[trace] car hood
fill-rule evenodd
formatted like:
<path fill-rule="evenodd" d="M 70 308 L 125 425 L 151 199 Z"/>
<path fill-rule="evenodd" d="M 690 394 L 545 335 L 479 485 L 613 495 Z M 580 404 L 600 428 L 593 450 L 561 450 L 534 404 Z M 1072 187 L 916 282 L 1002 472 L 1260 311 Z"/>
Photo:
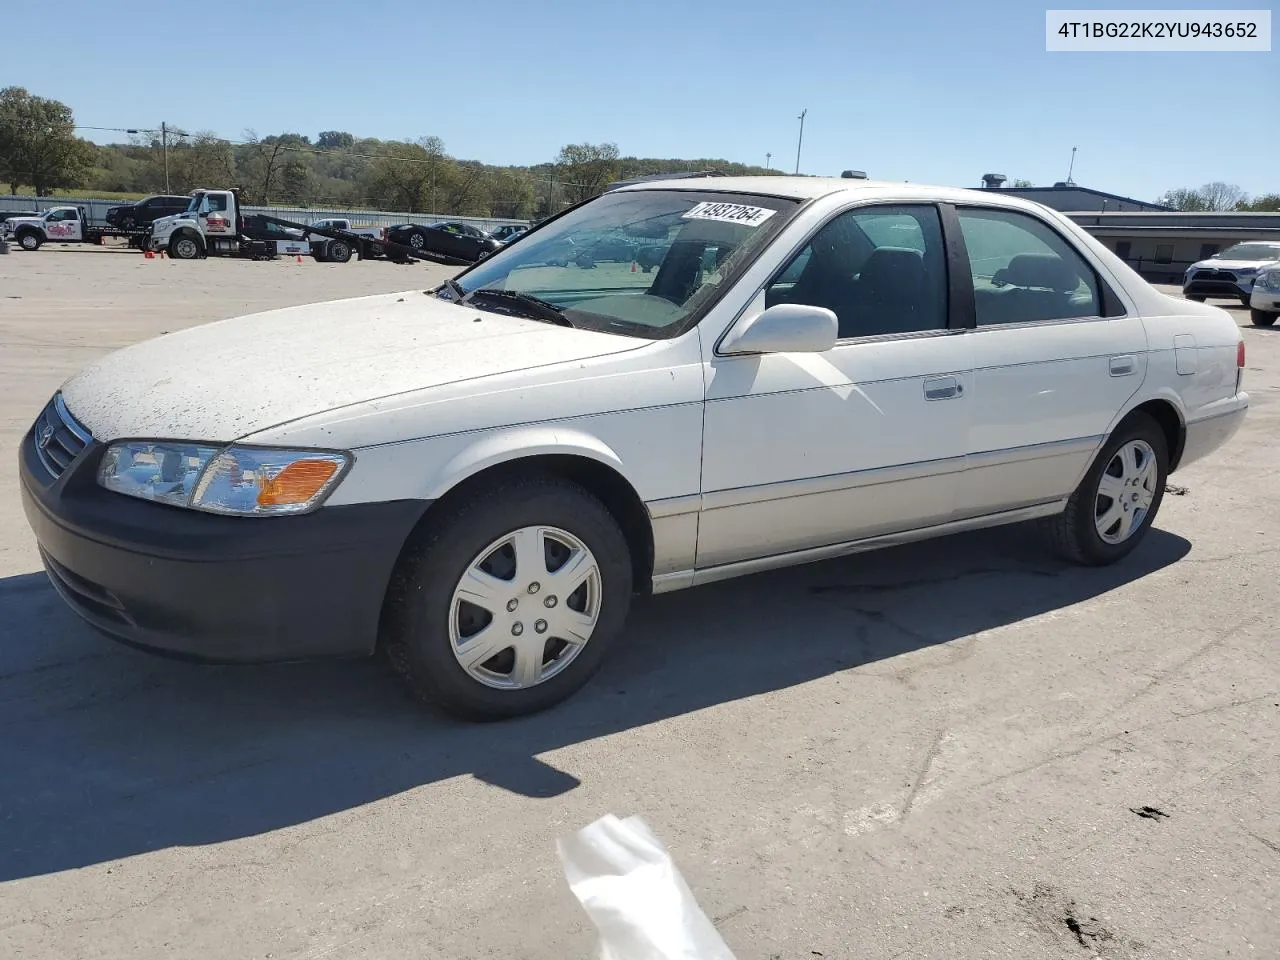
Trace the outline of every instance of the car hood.
<path fill-rule="evenodd" d="M 1273 260 L 1258 261 L 1254 260 L 1234 260 L 1206 259 L 1193 264 L 1191 269 L 1222 269 L 1227 270 L 1262 269 L 1278 262 Z"/>
<path fill-rule="evenodd" d="M 7 219 L 4 223 L 7 225 L 30 224 L 41 224 L 44 222 L 42 216 L 27 216 L 25 217 L 16 217 Z"/>
<path fill-rule="evenodd" d="M 637 348 L 643 342 L 619 335 L 577 330 L 455 305 L 417 291 L 290 307 L 206 324 L 136 344 L 102 357 L 63 384 L 63 397 L 73 415 L 101 442 L 129 436 L 229 442 L 265 429 L 341 407 L 448 384 L 560 363 L 573 363 Z"/>

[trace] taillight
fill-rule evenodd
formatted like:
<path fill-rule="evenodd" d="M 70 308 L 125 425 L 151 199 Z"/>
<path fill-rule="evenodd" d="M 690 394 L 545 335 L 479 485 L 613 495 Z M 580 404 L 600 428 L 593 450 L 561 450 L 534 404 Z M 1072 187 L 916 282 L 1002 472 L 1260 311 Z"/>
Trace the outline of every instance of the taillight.
<path fill-rule="evenodd" d="M 1242 370 L 1245 366 L 1246 348 L 1243 339 L 1238 342 L 1237 353 L 1237 367 Z"/>

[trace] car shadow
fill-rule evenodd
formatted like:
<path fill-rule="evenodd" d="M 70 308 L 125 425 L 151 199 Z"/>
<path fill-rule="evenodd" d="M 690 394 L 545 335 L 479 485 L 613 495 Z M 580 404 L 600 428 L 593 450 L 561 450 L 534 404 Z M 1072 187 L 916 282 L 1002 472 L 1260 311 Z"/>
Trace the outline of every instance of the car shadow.
<path fill-rule="evenodd" d="M 1176 562 L 1191 549 L 1186 540 L 1155 528 L 1129 558 L 1109 568 L 1080 568 L 1053 561 L 1022 528 L 1008 527 L 763 574 L 637 602 L 624 639 L 592 683 L 571 700 L 546 713 L 499 724 L 467 724 L 447 719 L 411 700 L 380 659 L 265 667 L 212 667 L 173 662 L 112 643 L 85 627 L 64 606 L 40 572 L 0 581 L 0 882 L 100 863 L 160 848 L 208 844 L 264 833 L 369 803 L 429 783 L 468 774 L 521 795 L 548 798 L 574 789 L 580 781 L 537 760 L 537 754 L 704 708 L 776 690 L 1029 618 L 1101 595 Z"/>

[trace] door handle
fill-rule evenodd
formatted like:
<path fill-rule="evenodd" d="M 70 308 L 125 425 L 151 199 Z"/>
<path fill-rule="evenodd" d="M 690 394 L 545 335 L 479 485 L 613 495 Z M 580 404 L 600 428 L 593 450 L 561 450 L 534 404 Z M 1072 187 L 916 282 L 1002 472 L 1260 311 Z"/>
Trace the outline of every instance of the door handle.
<path fill-rule="evenodd" d="M 1124 355 L 1110 358 L 1109 365 L 1109 371 L 1111 376 L 1125 376 L 1134 373 L 1136 366 L 1134 357 L 1129 355 Z"/>
<path fill-rule="evenodd" d="M 930 401 L 953 398 L 962 394 L 963 390 L 962 386 L 954 376 L 947 376 L 927 379 L 924 382 L 924 392 L 926 400 Z"/>

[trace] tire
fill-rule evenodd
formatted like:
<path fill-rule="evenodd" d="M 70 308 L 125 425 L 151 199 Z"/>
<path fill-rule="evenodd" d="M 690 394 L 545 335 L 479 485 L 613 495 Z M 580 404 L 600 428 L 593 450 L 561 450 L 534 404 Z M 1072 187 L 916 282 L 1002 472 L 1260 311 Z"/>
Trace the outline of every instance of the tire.
<path fill-rule="evenodd" d="M 326 244 L 325 255 L 327 261 L 337 263 L 347 263 L 351 258 L 352 254 L 352 250 L 350 245 L 344 241 L 334 240 Z"/>
<path fill-rule="evenodd" d="M 1162 502 L 1168 474 L 1168 452 L 1166 436 L 1160 426 L 1147 414 L 1136 411 L 1119 424 L 1070 498 L 1064 513 L 1043 520 L 1044 531 L 1052 548 L 1065 558 L 1084 565 L 1100 566 L 1117 562 L 1136 548 L 1151 526 Z M 1142 503 L 1144 492 L 1147 503 L 1145 510 L 1122 539 L 1112 540 L 1124 527 L 1110 527 L 1105 538 L 1100 530 L 1120 496 L 1137 498 L 1136 503 Z M 1150 482 L 1133 483 L 1134 472 L 1126 472 L 1123 451 L 1135 449 L 1153 458 Z M 1116 497 L 1106 497 L 1101 488 L 1105 475 L 1108 487 L 1120 481 Z M 1137 518 L 1138 508 L 1115 514 L 1116 524 L 1122 525 L 1131 514 Z M 1112 473 L 1118 466 L 1122 475 L 1118 477 Z"/>
<path fill-rule="evenodd" d="M 119 223 L 120 229 L 128 231 L 135 229 L 137 225 L 134 216 L 124 216 Z"/>
<path fill-rule="evenodd" d="M 1280 314 L 1274 313 L 1270 313 L 1257 309 L 1251 308 L 1250 313 L 1250 317 L 1252 325 L 1262 327 L 1272 327 L 1276 322 L 1277 318 Z"/>
<path fill-rule="evenodd" d="M 26 231 L 18 234 L 17 241 L 20 247 L 24 250 L 33 252 L 39 249 L 43 241 L 39 233 L 32 231 Z"/>
<path fill-rule="evenodd" d="M 1204 303 L 1206 299 L 1206 296 L 1196 295 L 1187 295 L 1186 299 L 1196 302 L 1200 303 Z"/>
<path fill-rule="evenodd" d="M 191 260 L 199 258 L 201 251 L 201 246 L 198 240 L 189 233 L 179 233 L 169 240 L 169 253 L 172 258 L 183 260 Z"/>
<path fill-rule="evenodd" d="M 536 475 L 508 480 L 480 489 L 437 519 L 429 517 L 408 545 L 393 575 L 383 619 L 383 645 L 388 659 L 416 696 L 457 717 L 484 722 L 540 712 L 568 698 L 591 679 L 616 641 L 628 613 L 633 581 L 629 547 L 618 523 L 599 500 L 579 485 L 549 476 Z M 548 573 L 549 558 L 565 553 L 566 540 L 576 541 L 579 556 L 595 562 L 588 580 L 562 598 L 553 593 L 555 571 Z M 528 581 L 504 545 L 490 552 L 502 539 L 533 527 L 546 528 L 536 535 L 543 546 L 538 580 Z M 494 590 L 491 611 L 459 597 L 463 579 L 489 557 L 492 564 L 480 586 Z M 587 641 L 574 647 L 554 638 L 557 617 L 595 615 Z M 488 624 L 480 629 L 499 629 L 484 651 L 497 651 L 468 669 L 460 659 L 477 633 L 465 634 L 488 615 Z M 505 648 L 495 647 L 508 637 L 524 636 L 530 626 L 550 639 L 523 643 L 534 648 L 524 667 L 547 675 L 530 683 L 522 681 L 517 639 Z M 511 597 L 507 597 L 506 573 L 510 573 Z"/>
<path fill-rule="evenodd" d="M 412 232 L 408 239 L 408 245 L 416 251 L 421 252 L 425 251 L 426 247 L 426 238 L 419 232 Z"/>
<path fill-rule="evenodd" d="M 478 263 L 487 259 L 491 255 L 491 251 L 484 249 L 478 250 L 478 252 L 474 262 Z"/>

